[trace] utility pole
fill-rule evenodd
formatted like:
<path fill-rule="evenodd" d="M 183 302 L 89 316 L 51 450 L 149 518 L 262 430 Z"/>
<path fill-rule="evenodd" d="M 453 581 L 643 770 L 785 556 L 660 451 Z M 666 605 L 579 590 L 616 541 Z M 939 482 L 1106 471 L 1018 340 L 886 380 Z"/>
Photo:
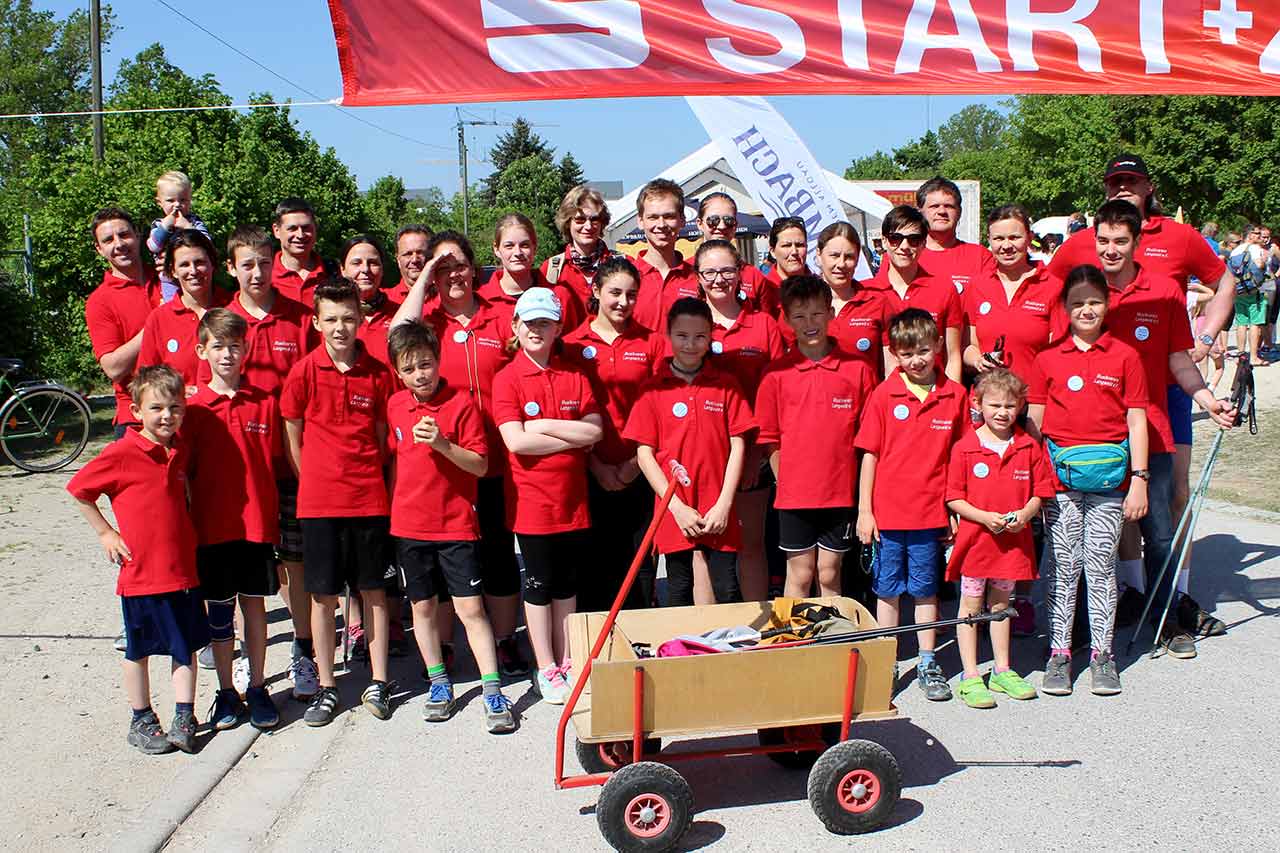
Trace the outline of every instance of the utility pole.
<path fill-rule="evenodd" d="M 484 126 L 507 127 L 515 126 L 510 122 L 501 122 L 494 120 L 462 120 L 460 111 L 455 107 L 456 127 L 458 138 L 458 156 L 463 208 L 463 233 L 469 235 L 469 181 L 467 164 L 468 152 L 465 135 L 465 128 L 469 126 Z M 529 124 L 530 127 L 556 126 L 557 125 Z"/>
<path fill-rule="evenodd" d="M 92 118 L 94 156 L 96 162 L 101 163 L 104 159 L 104 132 L 102 111 L 103 107 L 102 88 L 101 43 L 101 25 L 100 0 L 90 0 L 90 28 L 92 75 L 92 108 L 95 113 Z"/>

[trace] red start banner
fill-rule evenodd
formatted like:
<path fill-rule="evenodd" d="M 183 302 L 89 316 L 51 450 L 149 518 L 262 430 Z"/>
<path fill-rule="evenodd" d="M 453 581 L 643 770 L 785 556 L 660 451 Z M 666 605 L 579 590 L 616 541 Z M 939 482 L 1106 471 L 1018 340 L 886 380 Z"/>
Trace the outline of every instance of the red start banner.
<path fill-rule="evenodd" d="M 789 0 L 785 3 L 747 0 L 329 0 L 343 78 L 345 105 L 369 105 L 609 97 L 745 94 L 1100 93 L 1165 94 L 1280 94 L 1280 3 L 1275 0 Z"/>

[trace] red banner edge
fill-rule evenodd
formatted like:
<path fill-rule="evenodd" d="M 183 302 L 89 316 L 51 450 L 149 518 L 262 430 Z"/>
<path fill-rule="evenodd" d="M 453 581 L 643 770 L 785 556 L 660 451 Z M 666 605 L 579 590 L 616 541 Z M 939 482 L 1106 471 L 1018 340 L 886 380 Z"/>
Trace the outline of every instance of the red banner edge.
<path fill-rule="evenodd" d="M 348 21 L 342 0 L 328 0 L 332 25 L 334 33 L 343 91 L 341 102 L 345 105 L 354 105 L 358 106 L 389 105 L 393 104 L 375 104 L 357 103 L 363 99 L 358 97 L 359 86 L 356 78 L 354 56 Z"/>

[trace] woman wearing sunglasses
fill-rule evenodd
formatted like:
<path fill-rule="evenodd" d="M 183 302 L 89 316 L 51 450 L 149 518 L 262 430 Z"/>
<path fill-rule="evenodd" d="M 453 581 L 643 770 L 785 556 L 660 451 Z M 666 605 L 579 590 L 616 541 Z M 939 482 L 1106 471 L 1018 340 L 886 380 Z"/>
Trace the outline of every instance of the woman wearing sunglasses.
<path fill-rule="evenodd" d="M 713 192 L 702 198 L 699 208 L 697 223 L 705 241 L 725 241 L 736 245 L 736 234 L 739 221 L 736 202 L 728 195 L 722 192 Z M 776 317 L 780 306 L 778 284 L 769 280 L 758 268 L 751 264 L 741 263 L 738 284 L 742 298 L 755 310 Z"/>
<path fill-rule="evenodd" d="M 903 205 L 893 208 L 885 217 L 882 224 L 882 236 L 887 250 L 885 259 L 871 286 L 884 291 L 887 317 L 891 318 L 908 308 L 919 308 L 930 313 L 944 335 L 944 352 L 939 355 L 938 365 L 952 381 L 960 382 L 963 366 L 961 340 L 963 319 L 959 296 L 951 280 L 932 277 L 920 267 L 920 258 L 928 232 L 925 216 L 915 207 Z M 897 367 L 897 361 L 888 347 L 887 333 L 883 340 L 887 374 Z"/>
<path fill-rule="evenodd" d="M 564 253 L 547 258 L 540 270 L 549 284 L 561 283 L 577 294 L 584 305 L 592 298 L 592 286 L 598 266 L 614 254 L 603 240 L 603 234 L 610 221 L 610 213 L 602 194 L 587 185 L 577 185 L 566 194 L 555 215 L 555 224 L 566 241 Z"/>

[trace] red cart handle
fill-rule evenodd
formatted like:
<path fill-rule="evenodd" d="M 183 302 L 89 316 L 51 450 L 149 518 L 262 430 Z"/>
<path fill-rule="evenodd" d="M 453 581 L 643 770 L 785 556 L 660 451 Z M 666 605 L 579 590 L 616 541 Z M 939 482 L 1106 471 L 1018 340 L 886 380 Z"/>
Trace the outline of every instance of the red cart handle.
<path fill-rule="evenodd" d="M 691 482 L 687 469 L 675 460 L 670 460 L 668 464 L 671 476 L 643 539 L 626 575 L 613 604 L 594 642 L 589 656 L 575 681 L 573 690 L 565 705 L 557 726 L 555 765 L 555 784 L 557 789 L 561 788 L 564 780 L 564 746 L 566 730 L 577 702 L 587 683 L 592 667 L 615 623 L 616 618 L 634 583 L 641 565 L 648 554 L 657 529 L 669 507 L 677 485 L 689 487 Z"/>

